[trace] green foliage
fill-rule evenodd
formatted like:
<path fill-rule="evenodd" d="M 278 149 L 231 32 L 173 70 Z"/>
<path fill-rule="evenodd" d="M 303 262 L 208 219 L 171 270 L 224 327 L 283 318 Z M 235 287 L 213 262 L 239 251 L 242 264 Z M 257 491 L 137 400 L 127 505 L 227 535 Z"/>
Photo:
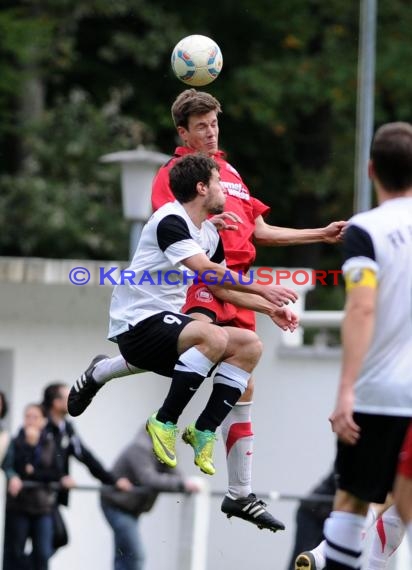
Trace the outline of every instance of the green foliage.
<path fill-rule="evenodd" d="M 113 97 L 109 103 L 100 109 L 95 107 L 83 91 L 74 91 L 68 98 L 59 100 L 58 105 L 44 114 L 40 123 L 29 126 L 26 141 L 30 154 L 24 170 L 16 176 L 4 175 L 0 177 L 0 224 L 8 230 L 2 233 L 1 240 L 3 254 L 44 256 L 49 257 L 87 257 L 101 259 L 126 259 L 128 255 L 128 226 L 122 217 L 119 168 L 99 164 L 99 159 L 103 154 L 122 148 L 131 148 L 146 140 L 145 128 L 136 120 L 119 114 L 119 97 Z"/>

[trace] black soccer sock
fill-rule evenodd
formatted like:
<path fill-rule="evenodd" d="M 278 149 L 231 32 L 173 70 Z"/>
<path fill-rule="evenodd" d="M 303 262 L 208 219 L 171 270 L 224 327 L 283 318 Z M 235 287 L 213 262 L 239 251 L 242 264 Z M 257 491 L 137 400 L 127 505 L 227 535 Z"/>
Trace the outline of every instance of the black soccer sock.
<path fill-rule="evenodd" d="M 222 362 L 215 373 L 212 393 L 205 408 L 199 417 L 195 424 L 196 429 L 214 431 L 224 420 L 245 390 L 250 377 L 250 373 L 239 367 L 226 362 Z"/>
<path fill-rule="evenodd" d="M 204 431 L 207 430 L 215 432 L 217 428 L 222 422 L 236 403 L 241 395 L 241 389 L 219 383 L 214 383 L 212 392 L 204 410 L 200 415 L 195 424 L 196 429 Z"/>
<path fill-rule="evenodd" d="M 171 385 L 169 391 L 163 404 L 157 413 L 156 419 L 162 423 L 171 422 L 175 425 L 179 417 L 200 386 L 214 364 L 196 348 L 192 347 L 182 354 L 175 366 Z"/>

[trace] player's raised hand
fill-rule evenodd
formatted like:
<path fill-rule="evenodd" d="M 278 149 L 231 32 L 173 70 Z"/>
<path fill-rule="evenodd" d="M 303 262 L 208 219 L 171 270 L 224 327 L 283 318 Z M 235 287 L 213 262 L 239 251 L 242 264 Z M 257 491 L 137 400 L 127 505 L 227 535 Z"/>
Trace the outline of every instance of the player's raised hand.
<path fill-rule="evenodd" d="M 299 324 L 299 317 L 287 307 L 278 308 L 276 307 L 270 315 L 271 320 L 278 326 L 283 330 L 292 332 L 295 331 Z"/>
<path fill-rule="evenodd" d="M 272 285 L 262 285 L 262 290 L 261 295 L 266 299 L 278 307 L 283 307 L 281 306 L 286 305 L 290 302 L 295 302 L 298 298 L 298 294 L 294 290 L 284 287 L 276 285 L 270 284 Z"/>
<path fill-rule="evenodd" d="M 347 224 L 347 221 L 334 221 L 324 228 L 324 234 L 325 232 L 324 241 L 327 243 L 336 243 L 342 241 Z"/>
<path fill-rule="evenodd" d="M 233 212 L 223 212 L 223 213 L 215 215 L 209 219 L 215 226 L 217 230 L 238 230 L 238 224 L 243 222 L 239 216 Z M 236 222 L 233 224 L 229 222 Z"/>

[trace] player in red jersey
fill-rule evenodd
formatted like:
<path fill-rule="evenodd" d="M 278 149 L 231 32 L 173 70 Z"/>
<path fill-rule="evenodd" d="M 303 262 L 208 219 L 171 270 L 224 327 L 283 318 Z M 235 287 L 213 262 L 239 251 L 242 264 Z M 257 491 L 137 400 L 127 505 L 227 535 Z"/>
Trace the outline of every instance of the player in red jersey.
<path fill-rule="evenodd" d="M 256 253 L 254 244 L 272 246 L 315 243 L 320 242 L 334 243 L 340 240 L 346 223 L 342 221 L 334 222 L 323 228 L 313 229 L 295 229 L 272 226 L 266 223 L 263 218 L 269 211 L 269 207 L 252 196 L 237 170 L 226 160 L 225 155 L 218 147 L 219 128 L 218 118 L 221 108 L 219 101 L 208 93 L 188 88 L 178 96 L 172 106 L 172 118 L 184 146 L 177 147 L 171 160 L 160 169 L 153 182 L 152 203 L 154 210 L 175 199 L 169 186 L 169 171 L 178 158 L 191 153 L 201 152 L 213 157 L 220 167 L 221 183 L 226 194 L 225 213 L 212 220 L 223 229 L 233 229 L 233 219 L 236 224 L 236 231 L 225 231 L 221 232 L 227 265 L 232 270 L 246 273 L 254 262 Z M 264 528 L 275 530 L 275 520 L 252 492 L 251 484 L 253 437 L 251 418 L 251 407 L 253 395 L 253 379 L 251 379 L 244 395 L 234 407 L 221 427 L 226 446 L 229 484 L 228 492 L 222 504 L 222 511 L 229 516 L 237 516 Z M 239 307 L 227 302 L 224 294 L 210 286 L 200 283 L 190 288 L 183 311 L 194 317 L 222 324 L 255 330 L 255 313 L 242 305 L 242 299 L 239 295 Z"/>

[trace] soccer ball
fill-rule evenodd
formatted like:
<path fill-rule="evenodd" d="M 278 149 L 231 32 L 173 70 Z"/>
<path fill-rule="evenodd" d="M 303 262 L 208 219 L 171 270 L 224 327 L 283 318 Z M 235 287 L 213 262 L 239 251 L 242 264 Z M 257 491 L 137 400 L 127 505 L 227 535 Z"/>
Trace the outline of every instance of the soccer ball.
<path fill-rule="evenodd" d="M 173 50 L 171 58 L 171 64 L 173 71 L 178 79 L 187 84 L 193 86 L 203 86 L 209 84 L 217 78 L 223 66 L 223 60 L 221 51 L 218 45 L 211 39 L 202 35 L 192 35 L 184 38 L 178 42 Z"/>

